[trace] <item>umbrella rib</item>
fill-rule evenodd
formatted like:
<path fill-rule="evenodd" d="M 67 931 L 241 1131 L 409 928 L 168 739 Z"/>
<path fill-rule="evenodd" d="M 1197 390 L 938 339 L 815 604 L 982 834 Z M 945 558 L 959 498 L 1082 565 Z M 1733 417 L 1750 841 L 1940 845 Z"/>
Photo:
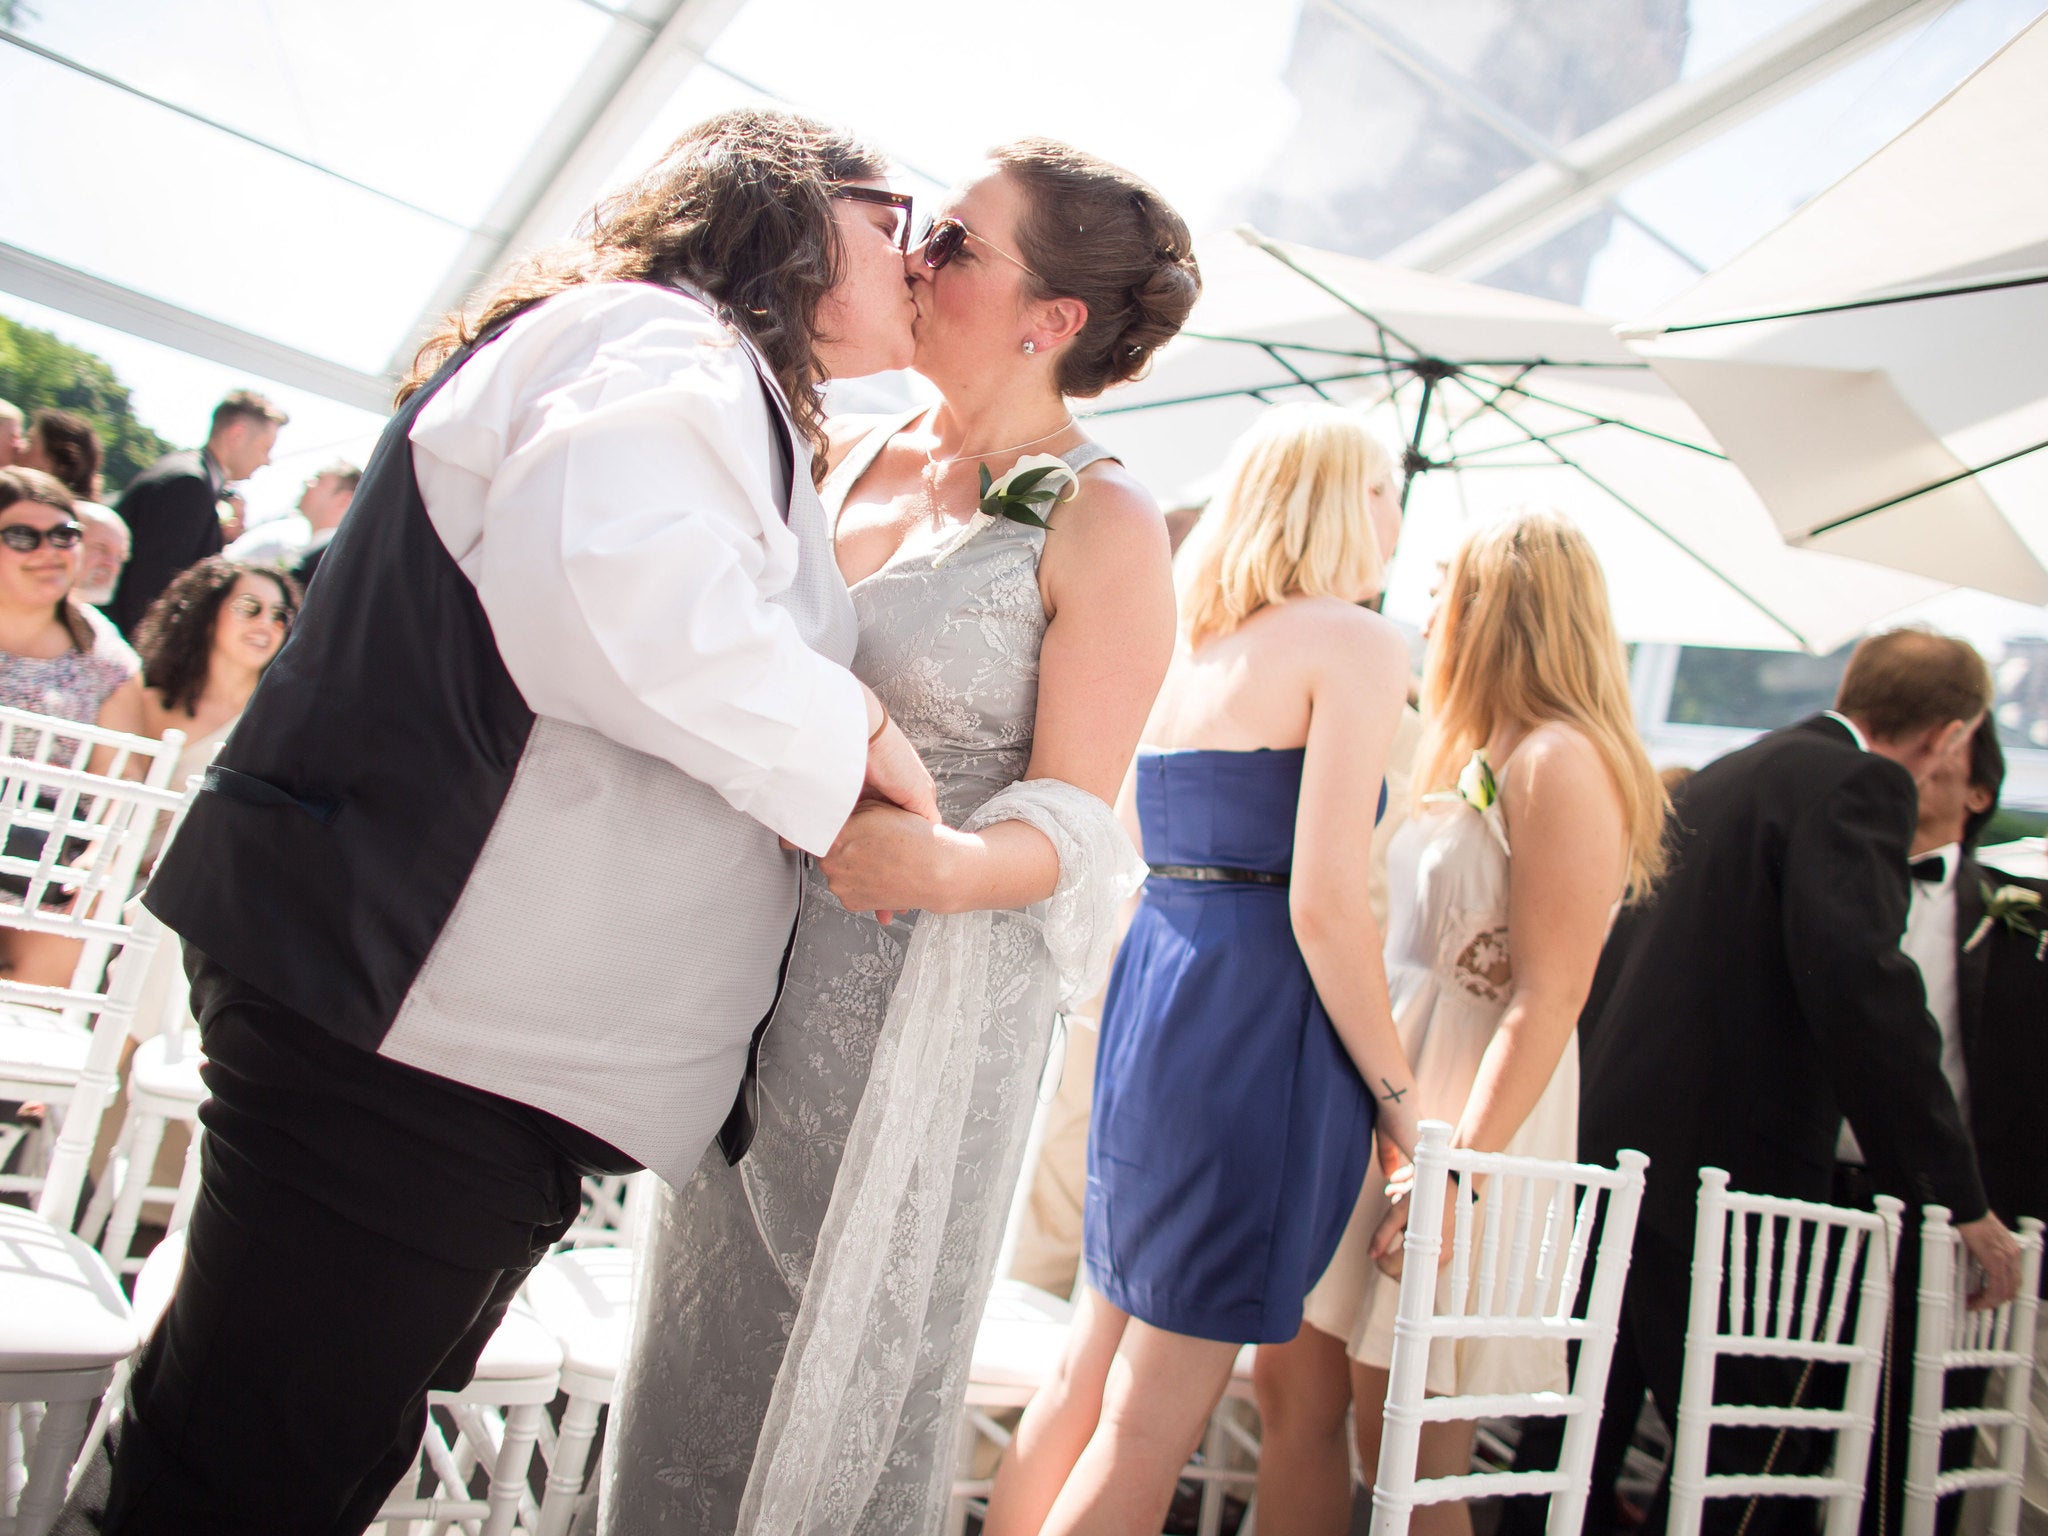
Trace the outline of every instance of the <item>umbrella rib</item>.
<path fill-rule="evenodd" d="M 1384 352 L 1386 338 L 1391 337 L 1418 359 L 1427 356 L 1425 352 L 1339 288 L 1298 263 L 1277 243 L 1248 229 L 1242 232 L 1256 247 L 1312 284 L 1373 326 L 1380 336 Z"/>
<path fill-rule="evenodd" d="M 1625 420 L 1604 415 L 1573 404 L 1540 394 L 1522 387 L 1518 380 L 1503 385 L 1503 392 L 1510 391 L 1532 401 L 1586 417 L 1591 426 L 1608 425 L 1726 462 L 1727 456 L 1724 452 L 1642 426 Z"/>
<path fill-rule="evenodd" d="M 1670 335 L 1780 320 L 1810 317 L 1998 291 L 2048 283 L 2048 272 L 2044 272 L 1904 294 L 1867 298 L 1822 305 L 1654 328 L 1641 333 L 1645 336 Z"/>
<path fill-rule="evenodd" d="M 1083 413 L 1090 419 L 1106 416 L 1242 397 L 1263 398 L 1265 392 L 1296 388 L 1305 383 L 1311 386 L 1364 381 L 1388 377 L 1395 369 L 1376 369 L 1323 376 L 1315 380 L 1277 380 L 1272 382 L 1094 409 Z"/>
<path fill-rule="evenodd" d="M 1572 470 L 1687 555 L 1710 574 L 1788 634 L 1805 650 L 1811 652 L 1812 646 L 1806 636 L 1725 572 L 1617 490 L 1553 444 L 1542 434 L 1532 431 L 1496 402 L 1491 407 L 1513 426 L 1556 457 L 1559 464 Z M 1478 392 L 1466 380 L 1454 374 L 1455 381 L 1477 396 Z"/>
<path fill-rule="evenodd" d="M 1806 542 L 1860 520 L 1897 507 L 1907 502 L 1929 494 L 2031 454 L 2048 448 L 2048 440 L 2044 440 L 1973 467 L 1966 469 L 1886 500 L 1834 519 L 1810 529 L 1799 536 L 1802 543 Z"/>
<path fill-rule="evenodd" d="M 1311 389 L 1320 398 L 1325 401 L 1332 401 L 1332 397 L 1320 385 L 1317 381 L 1312 380 L 1279 354 L 1275 347 L 1261 343 L 1261 349 L 1278 366 L 1286 370 L 1300 384 Z"/>

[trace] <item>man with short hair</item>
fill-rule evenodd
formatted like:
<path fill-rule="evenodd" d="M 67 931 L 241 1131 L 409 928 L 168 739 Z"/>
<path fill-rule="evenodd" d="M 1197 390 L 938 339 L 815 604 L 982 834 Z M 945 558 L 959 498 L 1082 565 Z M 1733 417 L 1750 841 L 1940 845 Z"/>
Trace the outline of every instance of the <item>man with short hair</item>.
<path fill-rule="evenodd" d="M 1988 1205 L 1974 1152 L 1941 1064 L 1941 1042 L 1918 970 L 1902 952 L 1918 782 L 1963 757 L 1993 695 L 1988 668 L 1967 644 L 1926 631 L 1902 628 L 1864 640 L 1853 654 L 1832 710 L 1771 734 L 1701 769 L 1674 796 L 1671 867 L 1654 896 L 1616 919 L 1581 1018 L 1580 1157 L 1611 1165 L 1622 1148 L 1641 1149 L 1650 1161 L 1588 1501 L 1588 1536 L 1616 1529 L 1614 1484 L 1645 1387 L 1668 1425 L 1676 1422 L 1687 1323 L 1699 1169 L 1723 1168 L 1735 1190 L 1822 1202 L 1831 1199 L 1837 1135 L 1845 1115 L 1868 1155 L 1875 1185 L 1914 1204 L 1944 1203 L 1987 1277 L 1977 1304 L 1996 1304 L 2017 1289 L 2018 1245 Z M 1825 1463 L 1830 1434 L 1722 1429 L 1710 1440 L 1710 1472 L 1806 1473 Z M 1716 1400 L 1783 1408 L 1802 1391 L 1800 1370 L 1782 1360 L 1726 1357 L 1717 1366 Z M 1709 1499 L 1703 1529 L 1762 1535 L 1812 1516 L 1803 1500 Z M 1533 1421 L 1516 1461 L 1522 1471 L 1555 1464 L 1555 1421 Z M 1510 1536 L 1529 1530 L 1534 1500 L 1516 1500 L 1502 1522 Z M 1667 1495 L 1660 1494 L 1646 1529 L 1662 1529 Z"/>
<path fill-rule="evenodd" d="M 145 613 L 173 578 L 199 561 L 221 552 L 224 542 L 218 504 L 228 484 L 244 480 L 267 464 L 279 431 L 289 418 L 266 397 L 246 389 L 231 392 L 214 410 L 208 441 L 202 449 L 169 453 L 129 486 L 116 508 L 130 531 L 132 546 L 129 562 L 106 612 L 123 634 L 132 634 Z"/>
<path fill-rule="evenodd" d="M 362 474 L 358 467 L 345 461 L 334 461 L 306 479 L 295 512 L 255 526 L 224 550 L 230 558 L 250 563 L 272 565 L 294 570 L 317 558 L 338 527 L 351 502 Z"/>
<path fill-rule="evenodd" d="M 24 433 L 25 416 L 21 408 L 6 400 L 0 400 L 0 468 L 11 467 L 18 463 L 26 445 Z"/>

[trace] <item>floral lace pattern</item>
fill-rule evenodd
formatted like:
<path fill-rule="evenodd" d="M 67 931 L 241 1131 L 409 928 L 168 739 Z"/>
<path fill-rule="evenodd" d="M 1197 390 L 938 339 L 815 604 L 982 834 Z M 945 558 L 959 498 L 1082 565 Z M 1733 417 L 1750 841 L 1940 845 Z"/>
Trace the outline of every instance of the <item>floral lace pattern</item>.
<path fill-rule="evenodd" d="M 1452 981 L 1467 993 L 1492 1003 L 1505 1004 L 1511 988 L 1512 974 L 1506 924 L 1486 926 L 1470 938 L 1458 952 L 1452 963 Z"/>
<path fill-rule="evenodd" d="M 1028 764 L 1045 618 L 1036 575 L 1043 530 L 980 516 L 927 556 L 900 559 L 852 588 L 862 636 L 853 669 L 878 692 L 933 771 L 945 820 L 963 826 L 980 811 L 1061 825 L 1083 817 L 1082 834 L 1047 830 L 1063 854 L 1060 891 L 1032 911 L 901 918 L 887 927 L 840 906 L 814 868 L 808 868 L 785 990 L 761 1047 L 757 1139 L 737 1170 L 711 1150 L 687 1186 L 659 1197 L 643 1247 L 632 1341 L 605 1456 L 602 1529 L 632 1535 L 778 1530 L 909 1536 L 938 1529 L 945 1510 L 966 1373 L 1062 984 L 1091 954 L 1090 899 L 1112 884 L 1114 850 L 1064 794 L 1106 809 L 1067 785 L 1011 787 Z M 902 1139 L 902 1114 L 918 1110 L 927 1155 L 853 1217 L 838 1204 L 842 1168 L 865 1144 L 857 1125 L 893 1106 L 884 1148 Z M 875 1282 L 838 1295 L 831 1317 L 799 1316 L 827 1267 L 869 1264 Z M 857 1350 L 832 1349 L 834 1380 L 782 1368 L 793 1331 L 843 1345 L 850 1333 Z M 829 515 L 881 445 L 875 440 L 852 453 L 823 491 Z M 908 1041 L 903 1019 L 914 991 L 947 1027 Z M 953 931 L 936 947 L 924 938 L 926 925 Z M 853 1244 L 839 1229 L 888 1241 Z"/>

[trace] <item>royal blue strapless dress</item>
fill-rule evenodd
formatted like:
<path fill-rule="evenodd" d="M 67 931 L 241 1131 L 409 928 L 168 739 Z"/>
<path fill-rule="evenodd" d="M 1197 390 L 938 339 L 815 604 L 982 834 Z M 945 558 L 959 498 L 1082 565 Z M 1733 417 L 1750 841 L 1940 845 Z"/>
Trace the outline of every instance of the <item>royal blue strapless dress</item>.
<path fill-rule="evenodd" d="M 1285 886 L 1154 877 L 1148 883 L 1114 968 L 1102 1017 L 1089 1140 L 1084 1239 L 1087 1280 L 1105 1299 L 1156 1328 L 1240 1344 L 1290 1341 L 1302 1320 L 1302 1301 L 1334 1254 L 1368 1170 L 1374 1102 L 1328 1019 L 1294 939 Z M 1295 751 L 1141 751 L 1137 760 L 1137 799 L 1145 858 L 1152 864 L 1289 872 L 1304 753 Z"/>

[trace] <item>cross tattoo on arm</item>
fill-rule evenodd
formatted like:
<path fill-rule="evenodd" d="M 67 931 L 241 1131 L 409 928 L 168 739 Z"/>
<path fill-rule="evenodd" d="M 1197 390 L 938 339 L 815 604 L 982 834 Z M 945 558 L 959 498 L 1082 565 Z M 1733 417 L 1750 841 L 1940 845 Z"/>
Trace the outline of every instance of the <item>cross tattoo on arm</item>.
<path fill-rule="evenodd" d="M 1382 1077 L 1383 1087 L 1387 1090 L 1382 1097 L 1389 1102 L 1398 1103 L 1406 1096 L 1407 1089 L 1396 1090 L 1388 1079 Z"/>

